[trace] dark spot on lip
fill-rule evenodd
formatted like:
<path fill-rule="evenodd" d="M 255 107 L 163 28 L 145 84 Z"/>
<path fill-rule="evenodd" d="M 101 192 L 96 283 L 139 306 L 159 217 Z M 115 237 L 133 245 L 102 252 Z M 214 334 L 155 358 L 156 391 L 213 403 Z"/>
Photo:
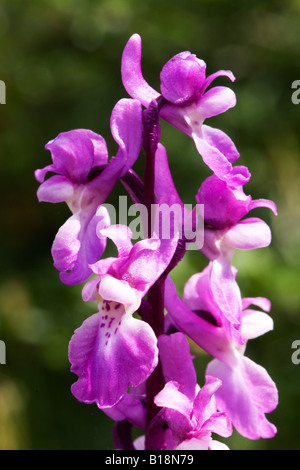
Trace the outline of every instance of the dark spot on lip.
<path fill-rule="evenodd" d="M 102 164 L 104 165 L 99 165 L 92 168 L 89 173 L 87 177 L 87 181 L 89 182 L 91 181 L 100 175 L 107 166 L 107 164 Z"/>
<path fill-rule="evenodd" d="M 203 319 L 209 323 L 215 326 L 219 326 L 219 325 L 216 319 L 213 314 L 208 311 L 202 310 L 193 310 L 193 314 L 194 313 L 199 317 Z"/>

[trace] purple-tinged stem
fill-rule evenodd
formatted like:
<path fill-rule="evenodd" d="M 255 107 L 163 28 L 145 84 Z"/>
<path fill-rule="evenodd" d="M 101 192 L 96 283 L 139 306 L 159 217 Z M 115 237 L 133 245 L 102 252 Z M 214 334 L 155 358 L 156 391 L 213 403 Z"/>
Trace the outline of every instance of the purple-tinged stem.
<path fill-rule="evenodd" d="M 144 185 L 144 204 L 147 209 L 148 218 L 147 222 L 147 235 L 149 239 L 152 235 L 152 220 L 151 213 L 152 205 L 155 201 L 154 191 L 155 173 L 155 154 L 160 136 L 160 131 L 158 111 L 158 106 L 155 100 L 150 103 L 149 108 L 144 111 L 143 116 L 143 145 L 145 153 Z"/>
<path fill-rule="evenodd" d="M 145 153 L 144 192 L 144 203 L 147 209 L 147 235 L 150 239 L 152 235 L 152 223 L 151 210 L 155 200 L 154 184 L 155 180 L 155 154 L 160 136 L 159 115 L 158 102 L 152 101 L 147 110 L 144 111 L 143 118 L 143 145 Z M 160 410 L 154 403 L 154 398 L 164 385 L 164 380 L 160 362 L 157 366 L 146 382 L 146 432 L 145 449 L 153 449 L 151 442 L 153 437 L 147 430 L 151 421 Z M 164 282 L 154 284 L 148 292 L 147 301 L 151 309 L 151 314 L 148 318 L 148 322 L 157 337 L 164 333 Z"/>
<path fill-rule="evenodd" d="M 117 421 L 114 426 L 113 431 L 113 436 L 115 447 L 116 449 L 121 450 L 135 450 L 132 440 L 132 438 L 131 434 L 132 426 L 127 420 L 122 420 L 124 421 Z"/>

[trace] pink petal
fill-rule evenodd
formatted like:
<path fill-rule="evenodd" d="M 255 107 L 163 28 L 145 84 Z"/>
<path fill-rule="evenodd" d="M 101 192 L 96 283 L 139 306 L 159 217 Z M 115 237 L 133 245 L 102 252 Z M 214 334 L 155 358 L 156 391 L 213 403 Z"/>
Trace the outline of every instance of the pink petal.
<path fill-rule="evenodd" d="M 199 431 L 206 421 L 217 411 L 216 407 L 214 393 L 219 389 L 221 385 L 221 381 L 217 378 L 208 375 L 204 378 L 206 379 L 205 384 L 200 390 L 197 395 L 194 402 L 194 414 L 196 418 L 198 425 Z"/>
<path fill-rule="evenodd" d="M 249 207 L 249 210 L 251 210 L 258 207 L 265 207 L 269 208 L 277 217 L 277 209 L 276 205 L 273 201 L 265 199 L 258 199 L 256 200 L 252 200 Z"/>
<path fill-rule="evenodd" d="M 178 330 L 190 337 L 193 341 L 210 354 L 229 364 L 234 363 L 235 359 L 234 353 L 231 346 L 231 341 L 227 336 L 223 328 L 217 327 L 202 318 L 188 308 L 177 295 L 176 288 L 172 280 L 168 276 L 165 286 L 165 306 L 172 322 Z"/>
<path fill-rule="evenodd" d="M 231 262 L 226 256 L 221 255 L 218 259 L 211 262 L 212 269 L 211 270 L 211 290 L 214 298 L 219 308 L 228 321 L 234 326 L 238 326 L 241 322 L 242 306 L 241 294 L 232 269 Z"/>
<path fill-rule="evenodd" d="M 209 445 L 209 449 L 207 450 L 230 450 L 229 447 L 225 444 L 215 440 L 212 440 Z"/>
<path fill-rule="evenodd" d="M 76 213 L 67 220 L 59 230 L 52 245 L 52 254 L 54 261 L 54 265 L 60 272 L 60 279 L 66 284 L 77 284 L 82 282 L 88 278 L 92 273 L 89 265 L 96 261 L 100 257 L 104 250 L 106 245 L 106 239 L 100 240 L 96 234 L 96 227 L 99 222 L 106 224 L 110 223 L 108 214 L 105 208 L 100 206 L 95 214 L 91 211 L 81 211 Z"/>
<path fill-rule="evenodd" d="M 241 435 L 250 439 L 267 438 L 273 437 L 276 433 L 276 427 L 266 419 L 265 414 L 271 412 L 276 408 L 278 401 L 278 394 L 276 386 L 264 368 L 256 364 L 248 358 L 244 356 L 240 356 L 240 360 L 236 366 L 232 368 L 215 359 L 208 364 L 207 373 L 216 376 L 222 380 L 222 386 L 216 393 L 217 405 L 219 409 L 228 413 L 234 426 Z"/>
<path fill-rule="evenodd" d="M 140 102 L 138 100 L 126 99 L 120 99 L 113 109 L 110 122 L 112 135 L 119 146 L 115 161 L 112 165 L 112 167 L 122 161 L 122 169 L 121 176 L 124 176 L 133 165 L 138 158 L 142 142 L 142 110 Z"/>
<path fill-rule="evenodd" d="M 122 305 L 111 302 L 104 302 L 99 313 L 91 316 L 76 330 L 70 342 L 69 349 L 69 358 L 72 365 L 71 369 L 79 378 L 72 386 L 72 392 L 77 399 L 85 403 L 91 403 L 96 402 L 100 408 L 114 406 L 124 397 L 130 385 L 137 386 L 146 380 L 157 365 L 158 359 L 158 354 L 155 335 L 149 325 L 126 314 Z"/>
<path fill-rule="evenodd" d="M 247 309 L 243 311 L 241 331 L 243 337 L 247 340 L 255 338 L 264 334 L 273 329 L 273 320 L 270 316 L 263 312 L 251 309 Z"/>
<path fill-rule="evenodd" d="M 209 419 L 205 422 L 202 428 L 202 431 L 207 431 L 215 433 L 223 437 L 230 437 L 232 434 L 232 426 L 231 421 L 229 417 L 226 413 L 219 412 L 215 412 L 217 413 L 212 414 Z"/>
<path fill-rule="evenodd" d="M 72 183 L 65 177 L 60 175 L 54 175 L 42 183 L 39 187 L 37 191 L 37 196 L 39 201 L 42 201 L 54 203 L 67 201 L 73 197 L 74 191 L 74 187 Z"/>
<path fill-rule="evenodd" d="M 194 438 L 183 441 L 174 449 L 178 451 L 187 450 L 187 451 L 194 450 L 209 450 L 209 446 L 212 441 L 211 437 L 207 435 L 205 435 L 200 438 Z"/>
<path fill-rule="evenodd" d="M 154 398 L 154 402 L 158 407 L 162 407 L 164 410 L 164 417 L 167 422 L 169 427 L 176 435 L 181 436 L 186 434 L 193 429 L 193 425 L 190 419 L 192 411 L 192 403 L 187 396 L 179 391 L 179 383 L 170 380 L 164 387 Z"/>
<path fill-rule="evenodd" d="M 246 297 L 242 299 L 243 310 L 249 307 L 250 305 L 254 305 L 258 307 L 262 310 L 266 312 L 269 312 L 271 308 L 271 303 L 269 299 L 262 297 Z"/>
<path fill-rule="evenodd" d="M 81 183 L 86 182 L 89 173 L 93 167 L 107 163 L 108 156 L 106 144 L 103 137 L 87 129 L 76 129 L 66 132 L 62 132 L 54 139 L 46 144 L 45 148 L 50 151 L 56 172 L 60 173 L 67 177 L 70 181 Z"/>
<path fill-rule="evenodd" d="M 172 409 L 177 411 L 189 419 L 192 409 L 192 403 L 185 394 L 179 391 L 180 383 L 173 381 L 169 381 L 164 387 L 156 396 L 154 400 L 155 404 L 160 407 L 164 407 Z"/>
<path fill-rule="evenodd" d="M 159 95 L 145 80 L 141 71 L 141 58 L 142 50 L 141 37 L 137 34 L 133 34 L 125 46 L 122 56 L 122 60 L 121 71 L 123 84 L 127 92 L 131 97 L 139 100 L 146 108 L 152 100 L 156 99 Z"/>
<path fill-rule="evenodd" d="M 41 169 L 39 169 L 35 170 L 34 174 L 37 181 L 41 183 L 43 182 L 47 173 L 48 172 L 52 172 L 56 173 L 57 172 L 55 166 L 52 164 L 51 164 Z"/>
<path fill-rule="evenodd" d="M 179 385 L 179 391 L 183 393 L 189 400 L 193 401 L 195 397 L 197 379 L 188 342 L 184 334 L 179 332 L 169 335 L 161 335 L 158 339 L 158 344 L 160 356 L 164 377 L 166 382 L 176 381 Z"/>
<path fill-rule="evenodd" d="M 202 92 L 205 79 L 206 66 L 205 62 L 196 58 L 196 56 L 187 51 L 176 55 L 165 64 L 160 74 L 161 84 L 161 92 L 165 99 L 174 104 L 181 105 L 194 102 Z"/>
<path fill-rule="evenodd" d="M 197 133 L 193 132 L 192 137 L 195 143 L 196 147 L 204 162 L 214 173 L 219 179 L 226 181 L 229 186 L 236 187 L 242 186 L 248 182 L 250 178 L 249 172 L 247 168 L 242 166 L 232 167 L 232 166 L 229 160 L 220 150 L 207 142 L 204 138 L 197 135 Z"/>
<path fill-rule="evenodd" d="M 145 424 L 146 416 L 145 408 L 140 400 L 128 394 L 126 394 L 115 406 L 103 408 L 104 413 L 115 421 L 121 421 L 126 419 L 134 426 L 136 426 L 142 429 L 145 429 Z"/>
<path fill-rule="evenodd" d="M 103 236 L 111 239 L 116 246 L 118 250 L 118 255 L 121 257 L 129 255 L 130 252 L 133 246 L 131 241 L 133 234 L 129 227 L 122 225 L 112 225 L 105 228 L 97 227 L 98 236 Z"/>
<path fill-rule="evenodd" d="M 216 148 L 226 155 L 226 157 L 230 163 L 235 162 L 240 156 L 238 151 L 235 145 L 228 135 L 219 129 L 213 128 L 204 124 L 202 127 L 203 138 L 212 146 Z"/>
<path fill-rule="evenodd" d="M 163 202 L 167 201 L 170 205 L 173 204 L 177 204 L 183 207 L 183 204 L 175 186 L 169 167 L 167 153 L 165 147 L 159 143 L 155 156 L 155 192 L 160 201 Z"/>
<path fill-rule="evenodd" d="M 132 306 L 139 305 L 140 298 L 137 294 L 136 290 L 131 287 L 126 281 L 118 279 L 112 276 L 107 274 L 101 280 L 99 286 L 98 291 L 101 297 L 109 301 L 113 301 L 121 303 L 125 305 Z"/>
<path fill-rule="evenodd" d="M 226 111 L 236 105 L 236 96 L 234 92 L 230 88 L 218 86 L 211 89 L 206 92 L 200 99 L 197 104 L 197 112 L 202 119 L 210 118 Z"/>
<path fill-rule="evenodd" d="M 233 82 L 235 81 L 235 77 L 233 73 L 231 71 L 227 70 L 220 70 L 210 75 L 206 78 L 205 85 L 205 89 L 211 84 L 213 80 L 214 80 L 218 77 L 222 76 L 226 76 L 227 77 Z"/>
<path fill-rule="evenodd" d="M 241 249 L 251 249 L 264 247 L 268 246 L 271 242 L 271 231 L 269 227 L 265 222 L 260 219 L 256 218 L 248 218 L 241 221 L 233 227 L 227 231 L 224 237 L 224 241 L 226 241 L 226 244 L 234 248 Z"/>

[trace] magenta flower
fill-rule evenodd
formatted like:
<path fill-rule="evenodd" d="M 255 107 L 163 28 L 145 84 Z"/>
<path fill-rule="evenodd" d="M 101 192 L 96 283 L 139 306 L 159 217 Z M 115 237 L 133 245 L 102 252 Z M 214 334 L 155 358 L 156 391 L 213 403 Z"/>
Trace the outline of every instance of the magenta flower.
<path fill-rule="evenodd" d="M 41 184 L 37 192 L 39 201 L 54 202 L 61 202 L 66 201 L 73 214 L 58 231 L 52 247 L 52 254 L 54 261 L 54 265 L 60 272 L 60 279 L 67 284 L 76 284 L 84 281 L 92 274 L 88 265 L 97 261 L 105 249 L 106 243 L 105 238 L 99 238 L 96 234 L 96 226 L 100 223 L 104 227 L 110 224 L 109 213 L 101 205 L 105 202 L 118 179 L 126 174 L 138 157 L 141 145 L 141 106 L 137 100 L 123 99 L 116 104 L 111 116 L 111 128 L 112 134 L 119 147 L 117 154 L 108 162 L 108 153 L 104 138 L 89 130 L 79 129 L 62 133 L 46 145 L 46 149 L 50 150 L 53 163 L 40 170 L 36 170 L 35 174 L 36 178 Z M 45 181 L 47 172 L 56 173 Z"/>
<path fill-rule="evenodd" d="M 210 376 L 206 376 L 206 383 L 201 389 L 198 385 L 195 371 L 187 340 L 182 333 L 176 333 L 168 336 L 164 334 L 158 338 L 159 351 L 166 384 L 162 390 L 157 394 L 154 400 L 157 406 L 162 408 L 151 424 L 156 430 L 157 435 L 162 439 L 160 450 L 199 450 L 228 449 L 228 447 L 212 439 L 212 433 L 216 433 L 224 437 L 229 437 L 232 433 L 232 428 L 230 420 L 226 413 L 217 411 L 214 394 L 222 384 L 220 380 Z M 143 437 L 135 442 L 136 447 L 144 447 Z"/>
<path fill-rule="evenodd" d="M 249 439 L 268 438 L 273 437 L 276 433 L 276 427 L 266 419 L 265 414 L 274 410 L 278 402 L 278 395 L 276 386 L 264 368 L 244 355 L 247 340 L 260 336 L 273 328 L 273 321 L 266 313 L 247 308 L 252 304 L 268 312 L 270 308 L 270 302 L 264 298 L 243 298 L 243 309 L 241 327 L 241 333 L 245 341 L 243 345 L 236 342 L 228 331 L 226 320 L 213 295 L 210 283 L 210 267 L 208 266 L 203 272 L 192 276 L 185 286 L 183 301 L 177 296 L 176 289 L 172 281 L 168 278 L 166 287 L 165 304 L 172 323 L 181 331 L 186 334 L 214 358 L 208 365 L 206 373 L 222 380 L 222 385 L 215 393 L 218 411 L 227 412 L 238 432 Z"/>
<path fill-rule="evenodd" d="M 158 358 L 157 339 L 149 324 L 132 316 L 137 311 L 144 295 L 165 270 L 173 255 L 178 241 L 174 240 L 145 239 L 133 245 L 130 240 L 132 235 L 129 229 L 125 226 L 112 226 L 100 231 L 101 235 L 111 238 L 118 248 L 118 257 L 101 260 L 90 266 L 97 277 L 86 284 L 83 289 L 83 297 L 85 301 L 96 300 L 99 308 L 99 313 L 93 315 L 83 322 L 82 326 L 76 330 L 70 342 L 69 351 L 69 358 L 72 365 L 71 371 L 78 375 L 79 379 L 72 387 L 72 392 L 78 400 L 87 403 L 96 402 L 100 408 L 113 407 L 125 396 L 129 386 L 136 387 L 145 381 L 157 365 Z"/>
<path fill-rule="evenodd" d="M 206 77 L 206 63 L 187 51 L 177 54 L 165 64 L 160 74 L 161 84 L 161 95 L 151 87 L 143 77 L 141 69 L 141 37 L 135 33 L 129 40 L 123 51 L 122 62 L 122 78 L 124 87 L 131 97 L 139 100 L 147 108 L 152 100 L 156 100 L 162 95 L 164 101 L 159 115 L 172 125 L 193 138 L 197 149 L 206 164 L 219 178 L 224 180 L 232 186 L 238 186 L 246 183 L 250 177 L 248 169 L 243 166 L 232 167 L 232 164 L 239 158 L 239 154 L 232 140 L 222 131 L 203 124 L 206 119 L 222 113 L 235 106 L 236 102 L 236 96 L 232 90 L 223 86 L 219 86 L 206 90 L 216 77 L 225 76 L 232 81 L 236 80 L 231 71 L 222 70 Z"/>
<path fill-rule="evenodd" d="M 268 207 L 276 214 L 276 206 L 273 201 L 262 199 L 253 200 L 251 196 L 247 196 L 241 187 L 232 188 L 224 181 L 212 175 L 203 182 L 196 196 L 196 201 L 198 205 L 204 206 L 204 238 L 199 236 L 200 244 L 199 248 L 211 261 L 209 266 L 210 278 L 210 284 L 215 300 L 226 319 L 226 327 L 235 340 L 242 343 L 240 327 L 242 312 L 242 300 L 240 290 L 236 280 L 236 270 L 232 265 L 233 255 L 236 249 L 246 250 L 268 246 L 271 241 L 271 232 L 269 226 L 262 220 L 258 218 L 243 218 L 253 209 L 257 207 Z M 175 204 L 181 208 L 182 216 L 177 225 L 186 222 L 191 226 L 192 213 L 185 208 L 174 184 L 168 163 L 167 155 L 163 146 L 159 144 L 156 155 L 155 191 L 160 202 L 171 206 Z M 183 227 L 182 232 L 189 232 Z M 196 245 L 198 236 L 194 238 Z"/>
<path fill-rule="evenodd" d="M 271 232 L 269 226 L 262 220 L 258 218 L 243 218 L 253 209 L 257 207 L 266 207 L 270 209 L 277 215 L 276 206 L 273 201 L 262 199 L 253 200 L 251 196 L 246 196 L 242 188 L 232 188 L 213 174 L 203 182 L 196 196 L 197 204 L 204 204 L 204 220 L 205 224 L 204 235 L 204 244 L 201 250 L 211 261 L 211 287 L 215 300 L 225 316 L 231 323 L 233 328 L 232 333 L 237 330 L 241 321 L 242 307 L 240 291 L 236 281 L 236 271 L 232 264 L 232 259 L 235 249 L 249 250 L 268 246 L 271 241 Z"/>

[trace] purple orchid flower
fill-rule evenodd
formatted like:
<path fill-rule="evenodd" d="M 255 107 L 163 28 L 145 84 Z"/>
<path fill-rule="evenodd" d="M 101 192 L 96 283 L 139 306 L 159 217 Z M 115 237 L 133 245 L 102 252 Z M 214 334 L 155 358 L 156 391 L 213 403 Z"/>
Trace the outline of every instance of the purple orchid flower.
<path fill-rule="evenodd" d="M 216 77 L 225 76 L 232 81 L 236 80 L 231 71 L 221 70 L 206 77 L 206 63 L 187 51 L 177 54 L 165 64 L 160 74 L 161 84 L 161 94 L 152 88 L 143 77 L 141 69 L 141 37 L 137 34 L 133 34 L 129 40 L 123 51 L 121 72 L 123 84 L 126 90 L 131 97 L 139 100 L 147 108 L 152 100 L 157 100 L 161 95 L 164 100 L 160 112 L 160 116 L 176 128 L 193 138 L 197 149 L 206 164 L 218 177 L 234 187 L 244 184 L 249 180 L 250 176 L 248 169 L 243 166 L 231 166 L 239 158 L 239 154 L 232 140 L 222 131 L 203 124 L 205 119 L 222 113 L 235 106 L 236 102 L 236 97 L 233 91 L 227 87 L 219 86 L 206 90 Z"/>
<path fill-rule="evenodd" d="M 66 201 L 73 214 L 58 231 L 52 247 L 52 254 L 54 261 L 54 265 L 60 272 L 60 279 L 66 284 L 77 284 L 86 280 L 92 274 L 88 264 L 96 262 L 104 251 L 106 244 L 106 238 L 99 238 L 96 234 L 96 227 L 101 221 L 102 227 L 108 226 L 110 222 L 108 211 L 102 205 L 109 195 L 118 179 L 126 174 L 138 157 L 141 145 L 142 126 L 141 113 L 141 105 L 137 100 L 123 99 L 117 103 L 112 112 L 111 119 L 111 128 L 112 134 L 119 147 L 117 154 L 108 162 L 108 153 L 104 138 L 89 130 L 79 129 L 59 134 L 56 138 L 48 143 L 46 147 L 51 153 L 53 163 L 42 169 L 36 170 L 35 177 L 41 184 L 37 192 L 39 201 L 54 202 L 61 202 Z M 56 173 L 45 181 L 45 177 L 48 172 Z"/>
<path fill-rule="evenodd" d="M 118 257 L 101 260 L 90 266 L 93 272 L 97 277 L 86 284 L 83 289 L 83 297 L 85 301 L 96 300 L 98 305 L 99 313 L 93 315 L 83 322 L 82 326 L 76 330 L 70 342 L 69 351 L 69 358 L 72 365 L 71 371 L 78 375 L 79 379 L 72 387 L 72 392 L 78 400 L 87 403 L 96 402 L 99 408 L 105 408 L 115 406 L 125 395 L 129 386 L 136 387 L 145 381 L 157 365 L 158 360 L 157 339 L 149 324 L 132 316 L 140 306 L 142 298 L 167 267 L 176 249 L 177 240 L 144 239 L 133 246 L 131 242 L 132 234 L 128 227 L 119 225 L 100 230 L 100 235 L 112 239 L 118 249 Z"/>
<path fill-rule="evenodd" d="M 236 342 L 228 331 L 226 320 L 213 295 L 210 283 L 210 267 L 208 266 L 203 272 L 192 276 L 187 283 L 184 290 L 183 301 L 177 295 L 176 289 L 170 278 L 167 279 L 165 301 L 165 305 L 172 323 L 182 332 L 187 335 L 214 358 L 208 365 L 206 373 L 222 380 L 222 386 L 215 392 L 217 407 L 219 411 L 227 412 L 238 432 L 249 439 L 270 438 L 276 434 L 276 427 L 266 419 L 265 414 L 274 410 L 278 403 L 278 393 L 275 385 L 265 369 L 244 355 L 247 340 L 260 336 L 273 328 L 273 321 L 265 312 L 270 310 L 270 303 L 268 299 L 262 298 L 244 298 L 242 302 L 243 309 L 241 327 L 241 331 L 245 341 L 243 345 Z M 252 304 L 261 308 L 263 312 L 247 308 Z"/>
<path fill-rule="evenodd" d="M 217 411 L 214 394 L 221 385 L 221 381 L 211 376 L 206 375 L 206 383 L 201 389 L 197 383 L 197 379 L 188 343 L 184 335 L 179 332 L 171 335 L 163 335 L 158 338 L 159 351 L 164 375 L 166 383 L 164 387 L 156 396 L 154 400 L 156 404 L 161 410 L 150 425 L 156 428 L 156 434 L 161 440 L 159 447 L 162 450 L 198 450 L 229 449 L 226 445 L 212 439 L 212 433 L 216 433 L 224 437 L 229 437 L 232 433 L 232 428 L 230 420 L 226 413 Z M 135 441 L 135 448 L 144 448 L 144 438 L 142 437 Z M 168 426 L 166 430 L 165 422 Z"/>
<path fill-rule="evenodd" d="M 271 243 L 271 232 L 269 227 L 263 220 L 254 217 L 244 218 L 252 209 L 259 207 L 268 207 L 277 216 L 276 206 L 273 201 L 262 199 L 253 200 L 251 196 L 246 196 L 242 187 L 232 188 L 213 174 L 203 182 L 196 196 L 197 204 L 204 204 L 204 244 L 201 250 L 211 261 L 211 286 L 214 297 L 224 315 L 232 324 L 232 333 L 237 332 L 241 320 L 242 310 L 242 302 L 239 288 L 236 281 L 236 270 L 232 265 L 232 258 L 236 249 L 246 250 L 265 247 Z"/>
<path fill-rule="evenodd" d="M 211 260 L 210 267 L 210 285 L 215 299 L 227 320 L 226 325 L 232 336 L 237 341 L 243 343 L 240 331 L 240 327 L 242 312 L 242 300 L 240 290 L 236 280 L 237 271 L 232 265 L 233 254 L 237 248 L 245 250 L 269 246 L 271 239 L 271 232 L 269 226 L 262 220 L 258 218 L 243 218 L 253 209 L 260 207 L 267 207 L 277 214 L 275 202 L 265 199 L 253 200 L 251 196 L 244 193 L 242 186 L 235 188 L 230 187 L 225 181 L 219 179 L 216 175 L 212 175 L 203 182 L 196 196 L 196 201 L 199 206 L 204 207 L 204 237 L 195 237 L 195 245 L 199 238 L 201 245 L 197 247 Z M 165 148 L 159 143 L 156 153 L 155 191 L 159 201 L 170 206 L 175 205 L 181 208 L 182 216 L 178 223 L 184 224 L 181 232 L 186 232 L 184 225 L 185 221 L 189 227 L 195 208 L 190 213 L 184 205 L 175 187 L 169 167 Z"/>

